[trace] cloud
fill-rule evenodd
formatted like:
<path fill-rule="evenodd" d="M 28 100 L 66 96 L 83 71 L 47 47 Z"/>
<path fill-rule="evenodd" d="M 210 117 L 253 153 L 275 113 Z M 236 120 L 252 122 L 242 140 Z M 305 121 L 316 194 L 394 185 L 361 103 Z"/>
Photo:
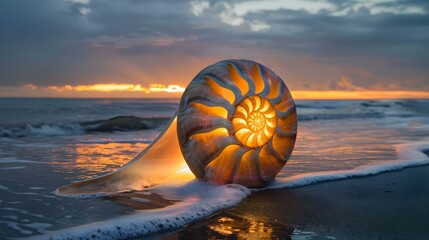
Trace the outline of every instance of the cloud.
<path fill-rule="evenodd" d="M 196 16 L 200 16 L 204 11 L 204 10 L 209 8 L 210 6 L 210 2 L 208 1 L 192 1 L 190 2 L 191 6 L 191 12 Z"/>
<path fill-rule="evenodd" d="M 64 0 L 64 2 L 72 4 L 71 5 L 71 7 L 72 11 L 76 12 L 80 15 L 85 16 L 91 13 L 91 9 L 87 6 L 89 5 L 91 1 L 89 0 Z"/>
<path fill-rule="evenodd" d="M 298 11 L 304 11 L 313 14 L 315 14 L 323 10 L 334 10 L 336 6 L 328 1 L 318 0 L 314 1 L 306 0 L 296 0 L 280 1 L 276 0 L 258 1 L 243 1 L 239 2 L 232 7 L 233 11 L 239 16 L 243 16 L 250 13 L 254 13 L 268 11 L 276 11 L 282 9 Z"/>
<path fill-rule="evenodd" d="M 63 0 L 66 2 L 74 3 L 85 4 L 89 4 L 90 2 L 90 0 Z"/>
<path fill-rule="evenodd" d="M 219 4 L 217 8 L 213 8 L 213 11 L 219 11 L 218 14 L 219 19 L 225 24 L 236 27 L 246 24 L 248 25 L 251 31 L 256 32 L 270 29 L 271 27 L 268 23 L 248 16 L 248 15 L 281 10 L 283 9 L 299 11 L 305 11 L 312 14 L 315 14 L 322 10 L 333 9 L 334 5 L 325 1 L 309 1 L 305 0 L 295 1 L 283 1 L 270 0 L 266 1 L 244 1 L 233 3 L 223 2 Z M 194 15 L 198 16 L 201 14 L 196 14 Z"/>
<path fill-rule="evenodd" d="M 86 15 L 90 13 L 92 11 L 88 8 L 84 7 L 80 7 L 78 10 L 80 14 L 85 16 Z"/>
<path fill-rule="evenodd" d="M 225 2 L 224 4 L 223 2 L 224 10 L 218 14 L 222 22 L 231 26 L 239 26 L 243 24 L 245 22 L 243 17 L 238 15 L 235 10 L 235 7 Z"/>
<path fill-rule="evenodd" d="M 129 49 L 142 47 L 146 46 L 161 47 L 171 46 L 185 41 L 190 41 L 195 40 L 195 36 L 183 37 L 175 37 L 169 36 L 165 34 L 154 32 L 156 33 L 147 33 L 143 34 L 139 33 L 130 34 L 125 36 L 101 36 L 93 38 L 87 40 L 88 46 L 94 48 L 104 48 L 125 49 Z"/>
<path fill-rule="evenodd" d="M 347 76 L 342 76 L 339 80 L 335 81 L 330 84 L 330 89 L 337 90 L 358 91 L 368 90 L 363 87 L 355 85 Z"/>
<path fill-rule="evenodd" d="M 362 9 L 366 9 L 371 15 L 387 13 L 390 14 L 425 14 L 427 13 L 425 8 L 420 6 L 413 5 L 409 5 L 405 2 L 402 2 L 394 0 L 362 0 L 360 1 L 356 1 L 344 7 L 333 12 L 332 15 L 337 16 L 345 16 L 352 12 L 357 12 Z"/>
<path fill-rule="evenodd" d="M 249 22 L 249 23 L 251 30 L 252 31 L 257 32 L 270 29 L 271 27 L 267 23 L 255 20 L 256 21 L 253 21 Z"/>
<path fill-rule="evenodd" d="M 0 41 L 0 86 L 22 86 L 28 84 L 39 86 L 91 85 L 111 82 L 147 86 L 152 83 L 185 85 L 204 67 L 217 61 L 229 58 L 243 58 L 256 60 L 271 68 L 283 78 L 291 89 L 366 88 L 424 90 L 429 91 L 429 30 L 429 2 L 422 0 L 365 0 L 273 1 L 176 1 L 172 0 L 156 1 L 127 1 L 75 0 L 37 2 L 21 0 L 3 2 L 0 11 L 0 30 L 2 34 Z M 339 80 L 332 84 L 332 79 L 339 79 L 342 75 L 350 81 Z"/>

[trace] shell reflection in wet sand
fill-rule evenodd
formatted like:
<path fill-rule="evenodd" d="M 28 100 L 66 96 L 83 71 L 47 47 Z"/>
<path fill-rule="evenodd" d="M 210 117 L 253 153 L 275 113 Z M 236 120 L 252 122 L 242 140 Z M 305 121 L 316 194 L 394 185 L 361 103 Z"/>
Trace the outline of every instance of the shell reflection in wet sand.
<path fill-rule="evenodd" d="M 294 227 L 276 220 L 271 221 L 264 219 L 259 219 L 252 217 L 239 216 L 225 212 L 217 216 L 212 217 L 202 222 L 199 222 L 192 224 L 186 228 L 173 233 L 166 234 L 159 237 L 162 239 L 291 239 L 292 232 L 294 231 Z"/>

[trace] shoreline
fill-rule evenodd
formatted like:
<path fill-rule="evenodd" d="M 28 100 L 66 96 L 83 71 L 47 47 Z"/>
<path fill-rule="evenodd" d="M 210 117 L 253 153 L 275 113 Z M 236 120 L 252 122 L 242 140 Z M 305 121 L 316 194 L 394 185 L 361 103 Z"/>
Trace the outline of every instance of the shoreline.
<path fill-rule="evenodd" d="M 296 188 L 280 189 L 274 189 L 266 191 L 255 192 L 236 207 L 222 211 L 210 217 L 176 231 L 159 235 L 160 239 L 168 239 L 185 238 L 189 236 L 200 236 L 204 238 L 215 237 L 277 238 L 288 239 L 300 236 L 309 239 L 426 239 L 429 234 L 429 165 L 406 168 L 399 171 L 389 172 L 373 176 L 358 177 L 334 181 L 324 182 Z"/>

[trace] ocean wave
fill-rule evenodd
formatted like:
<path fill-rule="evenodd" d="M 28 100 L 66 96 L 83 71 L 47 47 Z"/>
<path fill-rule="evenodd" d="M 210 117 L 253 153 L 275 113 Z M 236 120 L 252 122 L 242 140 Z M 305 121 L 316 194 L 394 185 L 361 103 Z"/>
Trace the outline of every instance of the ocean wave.
<path fill-rule="evenodd" d="M 103 132 L 124 131 L 155 129 L 163 126 L 169 122 L 170 118 L 142 118 L 134 116 L 117 116 L 106 120 L 88 121 L 76 123 L 63 123 L 41 124 L 30 124 L 6 127 L 0 127 L 0 137 L 15 138 L 33 136 L 52 136 L 75 135 L 81 135 L 91 133 Z"/>
<path fill-rule="evenodd" d="M 427 116 L 429 113 L 428 100 L 355 100 L 353 101 L 297 101 L 298 116 L 300 121 L 308 121 L 327 120 L 344 119 L 397 117 L 404 118 L 416 116 Z M 170 119 L 170 117 L 155 117 L 145 118 L 133 116 L 118 116 L 112 118 L 93 121 L 76 122 L 68 123 L 61 122 L 45 124 L 38 124 L 32 123 L 17 125 L 6 125 L 0 126 L 0 137 L 15 138 L 31 136 L 50 136 L 73 135 L 80 135 L 97 132 L 130 131 L 134 130 L 155 129 L 164 126 Z M 47 115 L 45 119 L 59 119 L 56 117 Z M 133 109 L 140 105 L 136 104 Z"/>
<path fill-rule="evenodd" d="M 373 118 L 395 117 L 404 118 L 418 116 L 427 116 L 429 113 L 428 100 L 363 100 L 341 101 L 334 101 L 329 100 L 325 101 L 297 101 L 297 105 L 299 120 L 304 121 L 335 119 Z"/>
<path fill-rule="evenodd" d="M 29 124 L 14 126 L 0 127 L 0 137 L 11 138 L 16 138 L 38 136 L 36 137 L 51 136 L 59 136 L 82 135 L 87 134 L 120 131 L 131 131 L 153 129 L 161 128 L 167 124 L 170 118 L 143 118 L 132 116 L 120 116 L 104 120 L 91 121 L 76 123 L 61 123 L 39 124 Z M 299 121 L 308 121 L 334 119 L 367 118 L 380 118 L 384 116 L 382 113 L 360 113 L 352 114 L 348 113 L 340 114 L 331 114 L 299 114 Z"/>
<path fill-rule="evenodd" d="M 34 161 L 30 160 L 26 160 L 18 159 L 14 157 L 0 157 L 0 164 L 7 163 L 33 163 L 40 164 L 41 162 Z"/>
<path fill-rule="evenodd" d="M 90 121 L 75 123 L 61 123 L 39 124 L 30 124 L 10 126 L 0 126 L 0 137 L 11 138 L 16 138 L 36 136 L 38 137 L 49 136 L 57 136 L 80 135 L 95 133 L 111 132 L 118 131 L 131 131 L 153 129 L 161 128 L 167 124 L 170 118 L 143 118 L 132 116 L 120 116 L 104 120 Z M 304 113 L 299 114 L 299 121 L 305 121 L 325 120 L 334 119 L 369 118 L 380 118 L 384 117 L 384 113 L 374 112 L 367 113 L 314 113 L 310 114 Z"/>
<path fill-rule="evenodd" d="M 370 112 L 368 113 L 336 113 L 328 114 L 330 113 L 320 114 L 300 114 L 298 115 L 299 121 L 305 121 L 324 120 L 334 120 L 347 119 L 368 118 L 382 118 L 386 115 L 384 113 L 376 112 Z"/>
<path fill-rule="evenodd" d="M 398 159 L 389 161 L 382 161 L 373 164 L 361 166 L 351 170 L 335 171 L 328 171 L 308 173 L 282 178 L 277 177 L 273 183 L 262 189 L 255 190 L 258 191 L 269 189 L 292 188 L 305 186 L 322 182 L 338 180 L 356 177 L 362 177 L 376 175 L 381 173 L 401 170 L 405 168 L 421 166 L 429 164 L 429 141 L 425 141 L 423 142 L 418 142 L 402 144 L 398 144 L 396 148 Z"/>

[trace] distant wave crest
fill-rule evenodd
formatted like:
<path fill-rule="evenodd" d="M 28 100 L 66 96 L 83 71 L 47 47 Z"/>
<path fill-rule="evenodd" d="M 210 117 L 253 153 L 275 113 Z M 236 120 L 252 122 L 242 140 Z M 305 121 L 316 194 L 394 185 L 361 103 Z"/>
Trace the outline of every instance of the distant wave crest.
<path fill-rule="evenodd" d="M 320 120 L 370 118 L 399 117 L 428 116 L 428 100 L 366 100 L 344 101 L 309 101 L 297 101 L 297 105 L 299 121 L 316 121 Z M 81 135 L 96 132 L 131 131 L 135 130 L 154 129 L 162 127 L 169 121 L 170 117 L 155 117 L 145 118 L 133 116 L 118 116 L 112 118 L 100 120 L 70 123 L 58 122 L 60 123 L 39 124 L 29 123 L 25 125 L 3 126 L 0 125 L 0 137 L 8 137 L 12 138 L 32 136 L 50 136 L 73 135 Z"/>
<path fill-rule="evenodd" d="M 401 117 L 424 116 L 428 114 L 428 104 L 427 100 L 355 100 L 353 101 L 298 101 L 297 106 L 299 118 L 300 121 L 328 120 L 331 119 L 345 119 L 368 118 L 381 118 L 394 116 L 395 117 Z"/>
<path fill-rule="evenodd" d="M 101 132 L 126 131 L 152 129 L 160 128 L 169 122 L 169 118 L 142 118 L 134 116 L 118 116 L 109 119 L 103 120 L 89 121 L 77 123 L 63 123 L 41 124 L 30 124 L 6 127 L 0 127 L 0 137 L 4 137 L 15 138 L 33 136 L 52 136 L 75 135 L 81 135 L 90 133 Z"/>

